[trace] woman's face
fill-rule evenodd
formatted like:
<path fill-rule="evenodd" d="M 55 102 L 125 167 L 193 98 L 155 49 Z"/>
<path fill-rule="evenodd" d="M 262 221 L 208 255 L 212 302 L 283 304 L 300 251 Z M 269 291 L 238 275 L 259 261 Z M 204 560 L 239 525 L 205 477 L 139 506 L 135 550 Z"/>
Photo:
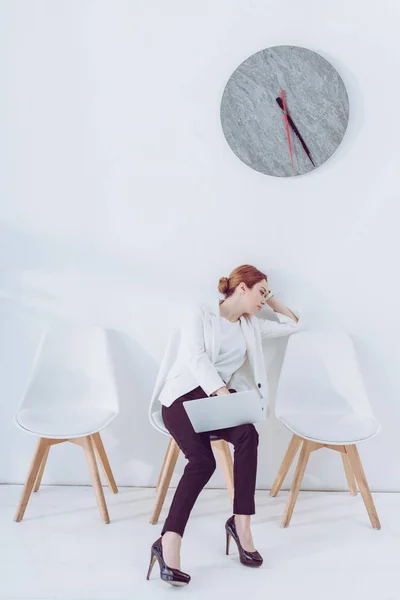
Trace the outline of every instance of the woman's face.
<path fill-rule="evenodd" d="M 244 283 L 241 283 L 239 287 L 242 294 L 242 298 L 244 306 L 244 312 L 253 315 L 257 314 L 262 308 L 265 304 L 265 298 L 269 291 L 268 283 L 266 279 L 265 279 L 255 284 L 252 288 L 248 288 Z"/>

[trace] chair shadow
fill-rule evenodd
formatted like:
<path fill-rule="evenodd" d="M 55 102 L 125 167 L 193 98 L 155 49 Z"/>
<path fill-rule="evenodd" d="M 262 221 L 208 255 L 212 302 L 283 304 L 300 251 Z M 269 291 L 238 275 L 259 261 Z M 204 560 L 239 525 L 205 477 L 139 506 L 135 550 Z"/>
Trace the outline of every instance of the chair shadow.
<path fill-rule="evenodd" d="M 152 393 L 158 370 L 158 364 L 140 344 L 125 333 L 112 329 L 108 329 L 108 336 L 120 409 L 119 415 L 107 429 L 114 440 L 118 456 L 115 462 L 115 470 L 116 480 L 123 481 L 123 485 L 133 485 L 137 484 L 131 474 L 133 461 L 146 470 L 146 485 L 155 485 L 158 477 L 158 465 L 161 466 L 168 443 L 168 438 L 156 431 L 150 423 L 148 416 L 148 410 Z M 143 481 L 143 472 L 140 477 Z"/>

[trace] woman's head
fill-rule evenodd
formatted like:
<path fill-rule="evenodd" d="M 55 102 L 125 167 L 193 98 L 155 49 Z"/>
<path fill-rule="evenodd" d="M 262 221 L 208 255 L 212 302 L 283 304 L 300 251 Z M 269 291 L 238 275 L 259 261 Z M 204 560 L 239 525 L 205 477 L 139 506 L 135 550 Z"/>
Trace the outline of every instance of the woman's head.
<path fill-rule="evenodd" d="M 253 266 L 249 265 L 242 265 L 233 270 L 228 277 L 221 277 L 219 281 L 218 289 L 225 297 L 225 299 L 231 298 L 239 301 L 244 313 L 255 314 L 260 310 L 265 303 L 265 296 L 269 293 L 268 284 L 266 275 Z"/>

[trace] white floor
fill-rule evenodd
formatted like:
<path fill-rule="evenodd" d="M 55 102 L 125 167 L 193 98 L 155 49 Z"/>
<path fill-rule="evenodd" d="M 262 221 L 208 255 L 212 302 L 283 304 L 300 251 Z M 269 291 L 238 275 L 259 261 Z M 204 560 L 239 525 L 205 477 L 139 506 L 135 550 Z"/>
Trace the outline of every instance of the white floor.
<path fill-rule="evenodd" d="M 277 498 L 271 498 L 267 491 L 257 491 L 256 499 L 257 513 L 253 518 L 253 532 L 257 548 L 264 557 L 264 566 L 254 570 L 240 565 L 234 543 L 229 557 L 225 555 L 224 521 L 230 516 L 230 503 L 225 490 L 204 490 L 198 500 L 186 530 L 183 546 L 182 568 L 191 574 L 192 580 L 187 588 L 174 588 L 162 582 L 156 564 L 149 582 L 145 578 L 149 562 L 151 543 L 158 538 L 173 491 L 169 492 L 159 524 L 154 527 L 147 522 L 156 493 L 153 488 L 121 488 L 118 495 L 106 494 L 112 524 L 104 525 L 98 514 L 92 489 L 88 487 L 43 486 L 31 499 L 23 521 L 18 524 L 12 520 L 22 486 L 4 486 L 0 487 L 0 599 L 70 600 L 87 599 L 106 600 L 160 598 L 175 594 L 210 600 L 229 598 L 269 599 L 346 600 L 400 600 L 399 574 L 400 563 L 400 494 L 376 493 L 374 498 L 382 526 L 380 531 L 372 530 L 360 494 L 355 498 L 344 492 L 301 492 L 290 527 L 282 530 L 280 523 L 288 492 L 281 492 Z"/>

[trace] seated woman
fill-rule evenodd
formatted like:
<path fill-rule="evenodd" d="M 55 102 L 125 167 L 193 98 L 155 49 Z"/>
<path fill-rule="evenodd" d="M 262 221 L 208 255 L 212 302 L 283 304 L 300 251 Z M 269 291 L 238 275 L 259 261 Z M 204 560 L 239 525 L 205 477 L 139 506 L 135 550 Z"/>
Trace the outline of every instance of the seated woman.
<path fill-rule="evenodd" d="M 182 538 L 189 516 L 198 496 L 215 470 L 215 459 L 211 448 L 210 433 L 234 445 L 234 490 L 233 513 L 226 523 L 227 548 L 231 536 L 238 546 L 241 564 L 258 568 L 264 561 L 255 548 L 250 527 L 250 518 L 255 512 L 255 492 L 258 444 L 258 433 L 252 423 L 210 432 L 195 433 L 182 402 L 210 396 L 228 394 L 237 390 L 229 389 L 235 380 L 234 376 L 248 357 L 252 375 L 249 385 L 255 387 L 261 398 L 267 398 L 268 386 L 262 349 L 262 338 L 288 335 L 300 330 L 299 318 L 270 292 L 267 275 L 250 265 L 243 265 L 235 269 L 228 278 L 220 277 L 218 289 L 226 298 L 214 306 L 199 304 L 182 325 L 180 343 L 175 356 L 165 355 L 160 371 L 168 373 L 163 381 L 158 380 L 154 393 L 162 405 L 162 416 L 165 425 L 188 461 L 175 493 L 160 537 L 152 546 L 148 579 L 155 561 L 159 562 L 161 579 L 173 585 L 187 585 L 191 577 L 180 570 L 180 551 Z M 255 316 L 266 303 L 276 312 L 279 322 L 259 319 Z"/>

